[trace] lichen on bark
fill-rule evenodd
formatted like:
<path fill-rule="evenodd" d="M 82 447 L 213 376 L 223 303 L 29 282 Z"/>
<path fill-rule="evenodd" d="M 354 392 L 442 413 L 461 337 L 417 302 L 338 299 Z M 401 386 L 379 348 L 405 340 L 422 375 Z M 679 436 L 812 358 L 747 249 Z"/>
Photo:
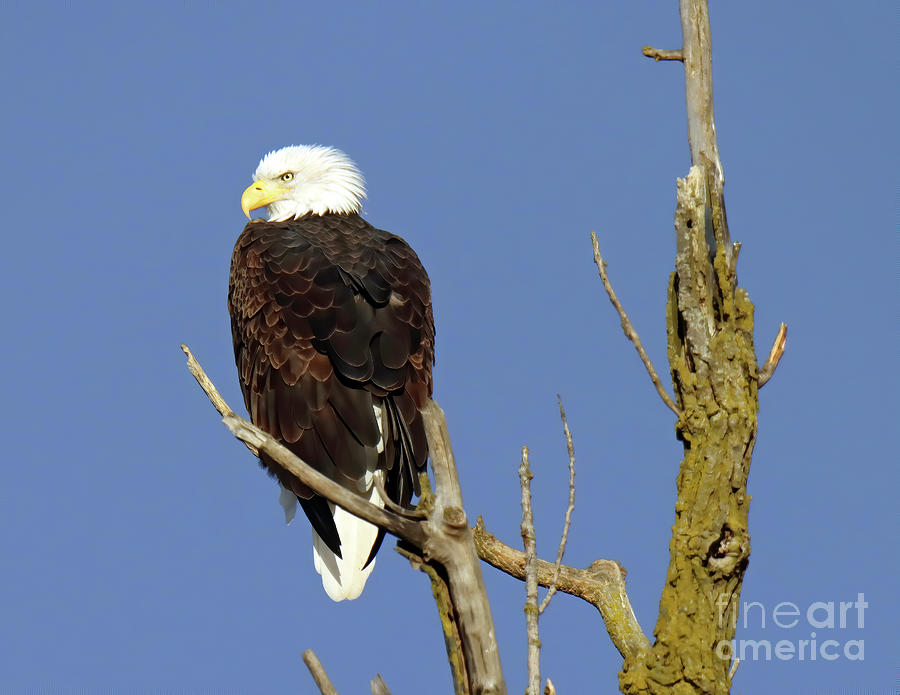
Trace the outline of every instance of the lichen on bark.
<path fill-rule="evenodd" d="M 729 691 L 730 644 L 735 630 L 733 605 L 739 601 L 741 584 L 750 552 L 747 482 L 757 423 L 757 364 L 753 344 L 753 306 L 745 290 L 738 287 L 726 248 L 719 240 L 728 237 L 709 227 L 725 217 L 713 212 L 703 168 L 693 166 L 687 178 L 678 180 L 678 201 L 675 216 L 676 240 L 676 267 L 669 284 L 667 308 L 668 356 L 676 399 L 683 414 L 676 424 L 676 434 L 685 451 L 677 479 L 678 494 L 670 549 L 670 561 L 651 650 L 626 658 L 619 682 L 622 693 L 704 693 L 726 695 Z M 710 241 L 716 245 L 711 254 Z"/>

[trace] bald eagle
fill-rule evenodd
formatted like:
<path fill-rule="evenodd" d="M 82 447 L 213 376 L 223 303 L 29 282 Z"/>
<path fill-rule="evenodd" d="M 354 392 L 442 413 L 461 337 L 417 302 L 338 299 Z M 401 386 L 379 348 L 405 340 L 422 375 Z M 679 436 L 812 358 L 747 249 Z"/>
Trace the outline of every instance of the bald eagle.
<path fill-rule="evenodd" d="M 419 494 L 418 473 L 425 469 L 428 447 L 421 412 L 431 395 L 434 354 L 434 329 L 429 279 L 415 252 L 402 238 L 373 227 L 359 214 L 365 191 L 361 172 L 343 152 L 322 146 L 291 146 L 265 154 L 240 201 L 245 214 L 265 206 L 268 219 L 249 221 L 236 243 L 232 257 L 228 295 L 235 356 L 244 401 L 253 422 L 321 473 L 377 505 L 385 506 L 373 478 L 382 470 L 383 488 L 394 502 L 408 506 L 414 494 Z M 336 601 L 358 598 L 371 571 L 384 532 L 316 495 L 300 481 L 263 454 L 259 462 L 279 481 L 286 521 L 291 522 L 298 502 L 312 524 L 314 565 L 329 597 Z"/>

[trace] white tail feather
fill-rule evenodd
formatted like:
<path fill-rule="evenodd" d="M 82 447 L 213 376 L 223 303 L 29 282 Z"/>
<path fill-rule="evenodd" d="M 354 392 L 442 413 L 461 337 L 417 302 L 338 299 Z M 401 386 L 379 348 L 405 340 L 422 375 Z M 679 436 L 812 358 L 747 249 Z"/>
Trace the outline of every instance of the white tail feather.
<path fill-rule="evenodd" d="M 367 567 L 362 568 L 370 554 L 378 533 L 377 527 L 330 503 L 333 516 L 341 542 L 341 553 L 342 557 L 338 558 L 327 546 L 323 540 L 313 531 L 313 552 L 315 569 L 322 577 L 323 587 L 330 598 L 335 601 L 355 599 L 360 595 L 375 564 L 374 558 Z M 384 502 L 373 484 L 367 498 L 372 504 L 383 506 Z"/>

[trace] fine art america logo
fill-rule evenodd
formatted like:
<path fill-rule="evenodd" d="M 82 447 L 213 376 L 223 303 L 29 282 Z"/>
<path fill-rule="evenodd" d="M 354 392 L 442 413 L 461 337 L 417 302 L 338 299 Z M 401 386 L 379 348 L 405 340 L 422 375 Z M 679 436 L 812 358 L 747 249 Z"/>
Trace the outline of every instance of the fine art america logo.
<path fill-rule="evenodd" d="M 769 611 L 761 602 L 745 602 L 742 607 L 742 629 L 785 630 L 799 630 L 803 638 L 793 639 L 793 635 L 781 634 L 779 639 L 738 639 L 719 642 L 716 647 L 716 655 L 724 659 L 738 658 L 742 661 L 766 660 L 834 661 L 842 658 L 851 661 L 864 661 L 864 639 L 839 639 L 850 636 L 845 631 L 864 629 L 864 611 L 868 606 L 863 593 L 858 593 L 856 601 L 819 601 L 811 603 L 803 609 L 793 602 L 780 602 Z M 728 595 L 720 595 L 717 601 L 719 627 L 723 628 L 728 621 L 736 630 L 738 623 L 737 603 L 730 605 Z"/>

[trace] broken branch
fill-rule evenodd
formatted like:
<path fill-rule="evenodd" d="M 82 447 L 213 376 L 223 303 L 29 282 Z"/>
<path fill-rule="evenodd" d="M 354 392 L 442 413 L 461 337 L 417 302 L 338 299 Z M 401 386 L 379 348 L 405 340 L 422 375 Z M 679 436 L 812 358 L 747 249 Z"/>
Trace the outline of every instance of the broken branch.
<path fill-rule="evenodd" d="M 684 61 L 684 55 L 681 49 L 670 50 L 664 49 L 659 49 L 649 46 L 644 46 L 642 49 L 642 54 L 647 57 L 652 58 L 656 61 Z"/>
<path fill-rule="evenodd" d="M 770 380 L 778 366 L 786 348 L 787 325 L 781 322 L 780 327 L 769 353 L 767 360 L 759 372 L 758 381 L 758 387 L 762 387 Z"/>
<path fill-rule="evenodd" d="M 625 571 L 617 562 L 606 560 L 596 560 L 585 570 L 562 565 L 557 580 L 558 591 L 579 597 L 596 607 L 600 613 L 613 644 L 623 656 L 639 653 L 651 647 L 638 623 L 625 590 Z M 486 530 L 483 520 L 479 517 L 473 532 L 476 549 L 480 558 L 489 564 L 517 579 L 525 580 L 525 553 L 508 546 Z M 548 588 L 554 580 L 555 564 L 537 558 L 537 584 Z"/>

